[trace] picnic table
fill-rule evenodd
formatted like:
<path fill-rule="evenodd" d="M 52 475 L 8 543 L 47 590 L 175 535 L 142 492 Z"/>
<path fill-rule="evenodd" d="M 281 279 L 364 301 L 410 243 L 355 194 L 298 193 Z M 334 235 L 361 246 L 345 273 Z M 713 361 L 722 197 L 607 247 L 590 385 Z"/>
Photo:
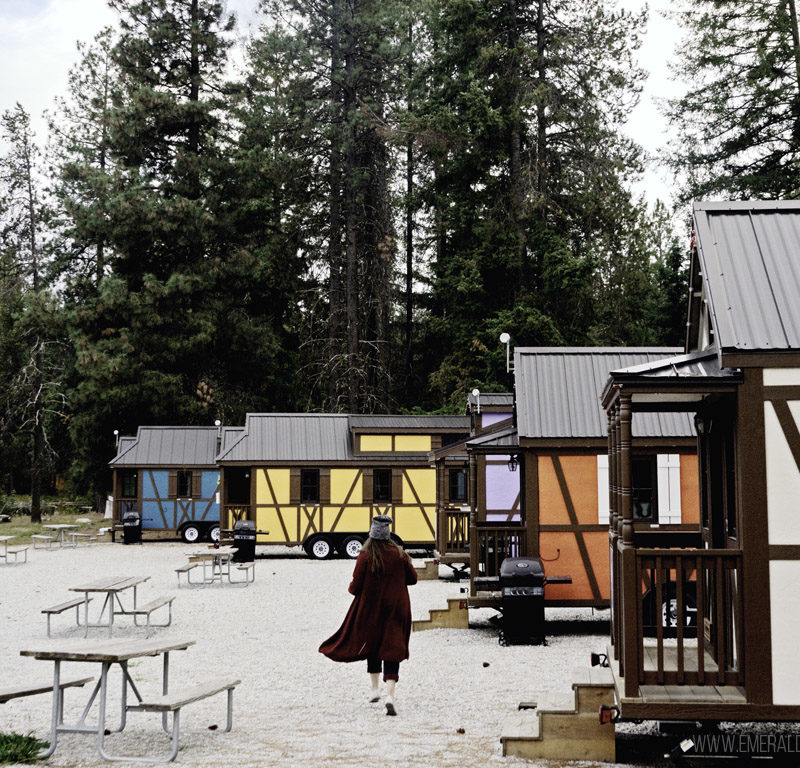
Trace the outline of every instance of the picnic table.
<path fill-rule="evenodd" d="M 119 615 L 136 615 L 137 605 L 137 586 L 151 578 L 148 576 L 114 576 L 101 579 L 96 581 L 70 588 L 71 591 L 84 593 L 84 636 L 88 636 L 89 627 L 107 627 L 110 637 L 113 632 L 114 616 Z M 88 607 L 92 594 L 106 594 L 97 623 L 88 623 Z M 132 590 L 132 606 L 126 607 L 121 598 L 121 594 L 128 590 Z"/>
<path fill-rule="evenodd" d="M 13 557 L 13 562 L 16 563 L 20 554 L 24 554 L 25 559 L 22 561 L 26 563 L 28 546 L 8 548 L 8 542 L 16 538 L 14 535 L 5 535 L 0 537 L 0 559 L 3 559 L 7 565 L 12 562 L 9 558 Z"/>
<path fill-rule="evenodd" d="M 227 583 L 235 585 L 245 586 L 254 580 L 254 563 L 237 564 L 234 558 L 238 549 L 231 547 L 214 547 L 207 550 L 193 552 L 188 554 L 188 564 L 177 569 L 179 585 L 181 572 L 186 575 L 187 583 L 192 586 L 202 586 L 217 583 L 221 585 Z M 190 571 L 198 566 L 202 568 L 202 577 L 198 580 L 191 580 Z M 234 571 L 242 571 L 244 578 L 233 578 Z"/>
<path fill-rule="evenodd" d="M 45 524 L 41 526 L 54 532 L 56 542 L 60 547 L 69 546 L 75 547 L 75 541 L 71 542 L 65 541 L 66 531 L 78 528 L 79 526 L 75 524 Z"/>
<path fill-rule="evenodd" d="M 168 710 L 165 705 L 169 689 L 169 655 L 172 651 L 185 650 L 194 644 L 194 640 L 162 639 L 119 639 L 97 642 L 67 641 L 19 651 L 21 655 L 54 663 L 49 748 L 39 756 L 43 759 L 51 756 L 57 748 L 59 733 L 79 733 L 95 735 L 99 755 L 106 760 L 123 760 L 155 762 L 174 759 L 178 750 L 179 711 L 186 698 L 172 697 L 172 702 L 179 705 Z M 127 714 L 129 710 L 162 711 L 162 725 L 167 731 L 167 711 L 173 711 L 172 751 L 170 756 L 156 759 L 144 757 L 118 756 L 107 753 L 105 746 L 105 735 L 122 732 L 126 725 Z M 93 689 L 77 723 L 66 725 L 63 720 L 63 693 L 60 689 L 62 662 L 100 663 L 100 677 Z M 150 701 L 145 700 L 128 672 L 128 662 L 133 659 L 163 656 L 161 695 Z M 122 676 L 122 687 L 120 709 L 120 721 L 117 727 L 106 730 L 108 678 L 112 665 L 119 666 Z M 97 724 L 86 724 L 86 717 L 97 700 Z M 229 694 L 228 729 L 230 731 L 232 689 L 238 681 L 230 681 Z M 128 690 L 132 693 L 136 703 L 128 704 Z M 210 695 L 215 689 L 205 686 L 205 696 Z"/>

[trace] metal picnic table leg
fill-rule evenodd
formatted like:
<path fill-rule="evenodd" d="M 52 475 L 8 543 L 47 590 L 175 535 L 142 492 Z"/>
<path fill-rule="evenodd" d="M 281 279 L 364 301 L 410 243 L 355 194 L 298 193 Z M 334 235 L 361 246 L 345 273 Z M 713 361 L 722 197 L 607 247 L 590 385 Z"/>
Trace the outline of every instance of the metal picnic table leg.
<path fill-rule="evenodd" d="M 60 686 L 60 660 L 55 660 L 54 665 L 53 688 L 53 698 L 51 716 L 51 724 L 50 743 L 48 749 L 38 755 L 39 759 L 45 759 L 49 757 L 54 753 L 57 744 L 58 726 L 61 720 L 63 713 L 63 709 L 62 692 Z"/>

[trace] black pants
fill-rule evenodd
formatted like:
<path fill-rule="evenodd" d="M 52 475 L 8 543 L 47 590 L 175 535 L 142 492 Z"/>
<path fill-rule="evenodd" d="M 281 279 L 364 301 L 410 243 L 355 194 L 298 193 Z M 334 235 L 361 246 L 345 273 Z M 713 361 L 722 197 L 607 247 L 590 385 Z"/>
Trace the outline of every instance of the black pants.
<path fill-rule="evenodd" d="M 390 680 L 398 681 L 399 667 L 400 662 L 388 661 L 382 661 L 376 657 L 368 657 L 367 661 L 368 673 L 380 673 L 383 667 L 383 678 L 384 682 Z"/>

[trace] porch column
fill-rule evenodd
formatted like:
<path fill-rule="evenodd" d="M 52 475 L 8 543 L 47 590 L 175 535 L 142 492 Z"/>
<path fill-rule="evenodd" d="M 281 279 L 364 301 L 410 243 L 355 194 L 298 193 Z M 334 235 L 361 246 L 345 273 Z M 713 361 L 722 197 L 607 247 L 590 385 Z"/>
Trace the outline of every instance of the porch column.
<path fill-rule="evenodd" d="M 630 395 L 622 393 L 620 397 L 619 424 L 620 495 L 621 537 L 618 541 L 619 552 L 621 600 L 619 620 L 622 640 L 620 671 L 625 679 L 625 695 L 629 697 L 637 697 L 639 692 L 639 663 L 638 620 L 641 598 L 641 593 L 638 587 L 636 568 L 636 552 L 633 541 L 634 536 L 631 485 L 631 424 L 632 412 Z"/>
<path fill-rule="evenodd" d="M 475 578 L 478 574 L 478 567 L 480 543 L 478 538 L 477 529 L 478 476 L 477 463 L 477 457 L 472 451 L 469 455 L 469 503 L 470 507 L 469 530 L 470 585 L 470 596 L 476 596 Z"/>
<path fill-rule="evenodd" d="M 616 651 L 618 644 L 616 635 L 617 597 L 616 572 L 616 543 L 617 539 L 616 530 L 617 523 L 616 502 L 616 427 L 615 419 L 616 406 L 614 405 L 607 410 L 608 425 L 607 429 L 608 439 L 609 517 L 609 559 L 611 590 L 610 618 L 611 622 L 611 645 L 616 659 Z"/>

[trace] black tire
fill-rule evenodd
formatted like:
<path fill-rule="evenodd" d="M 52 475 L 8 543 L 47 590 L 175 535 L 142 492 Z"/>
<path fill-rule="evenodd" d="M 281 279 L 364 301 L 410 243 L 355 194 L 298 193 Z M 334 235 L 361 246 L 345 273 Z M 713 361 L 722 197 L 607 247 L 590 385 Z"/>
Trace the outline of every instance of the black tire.
<path fill-rule="evenodd" d="M 662 594 L 662 604 L 659 609 L 656 604 L 656 593 L 654 589 L 649 590 L 643 595 L 642 610 L 644 636 L 655 637 L 657 630 L 656 617 L 662 622 L 663 637 L 675 637 L 677 633 L 677 602 L 675 585 L 671 584 Z M 686 610 L 684 629 L 684 637 L 691 638 L 696 637 L 697 627 L 696 598 L 696 586 L 694 582 L 687 582 L 684 586 L 684 599 Z"/>
<path fill-rule="evenodd" d="M 199 526 L 194 523 L 190 523 L 183 526 L 180 531 L 180 535 L 183 541 L 187 543 L 194 544 L 201 540 L 202 536 L 202 533 Z"/>
<path fill-rule="evenodd" d="M 322 560 L 329 559 L 334 554 L 334 547 L 330 538 L 324 535 L 318 535 L 309 540 L 305 547 L 306 552 L 311 559 Z"/>
<path fill-rule="evenodd" d="M 364 540 L 363 536 L 352 535 L 344 538 L 337 547 L 337 550 L 342 557 L 350 559 L 356 559 L 360 553 Z"/>
<path fill-rule="evenodd" d="M 212 524 L 208 529 L 206 533 L 207 538 L 209 541 L 214 543 L 219 542 L 220 536 L 220 528 L 219 524 Z"/>

